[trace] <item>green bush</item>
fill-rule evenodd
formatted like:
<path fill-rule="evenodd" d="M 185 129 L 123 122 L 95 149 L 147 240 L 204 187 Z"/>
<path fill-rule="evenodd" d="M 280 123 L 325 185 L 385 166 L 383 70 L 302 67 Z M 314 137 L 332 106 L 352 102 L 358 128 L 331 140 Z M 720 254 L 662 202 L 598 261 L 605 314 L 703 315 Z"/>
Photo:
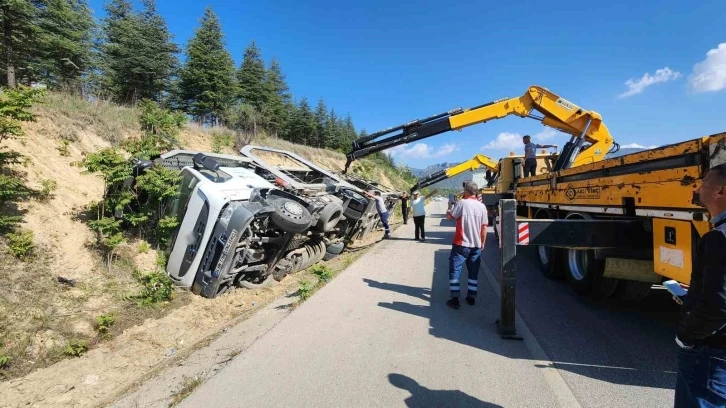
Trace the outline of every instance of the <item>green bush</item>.
<path fill-rule="evenodd" d="M 143 286 L 140 292 L 136 297 L 138 306 L 147 306 L 172 300 L 174 296 L 174 286 L 172 282 L 165 273 L 157 272 L 148 272 L 139 274 L 138 275 L 139 283 Z"/>
<path fill-rule="evenodd" d="M 72 340 L 66 347 L 64 350 L 64 354 L 68 356 L 75 357 L 80 357 L 85 354 L 88 348 L 87 342 L 83 340 Z"/>
<path fill-rule="evenodd" d="M 29 230 L 17 230 L 17 231 L 7 234 L 8 242 L 8 247 L 11 254 L 22 261 L 26 261 L 33 258 L 35 249 L 33 232 Z"/>
<path fill-rule="evenodd" d="M 314 285 L 310 282 L 306 280 L 302 280 L 299 284 L 299 291 L 300 301 L 304 301 L 309 298 L 312 293 L 313 288 L 314 290 Z"/>
<path fill-rule="evenodd" d="M 49 179 L 46 179 L 41 182 L 41 189 L 38 193 L 38 199 L 41 201 L 46 201 L 52 198 L 53 194 L 57 189 L 57 181 Z"/>
<path fill-rule="evenodd" d="M 71 142 L 68 140 L 64 139 L 60 141 L 59 142 L 57 147 L 58 153 L 59 151 L 60 156 L 66 157 L 70 156 L 70 152 L 69 147 Z"/>
<path fill-rule="evenodd" d="M 314 265 L 311 269 L 312 273 L 317 276 L 320 281 L 328 282 L 332 278 L 333 272 L 327 265 Z"/>
<path fill-rule="evenodd" d="M 10 356 L 4 355 L 0 355 L 0 369 L 5 368 L 9 365 L 12 359 Z"/>
<path fill-rule="evenodd" d="M 234 135 L 227 133 L 213 133 L 212 138 L 211 149 L 213 153 L 221 153 L 222 149 L 226 147 L 232 147 L 234 142 Z"/>
<path fill-rule="evenodd" d="M 109 329 L 115 322 L 115 316 L 113 312 L 110 312 L 96 317 L 96 331 L 100 334 L 104 335 L 108 334 Z"/>
<path fill-rule="evenodd" d="M 151 247 L 148 242 L 144 241 L 141 241 L 138 246 L 138 252 L 142 254 L 148 253 L 151 248 Z"/>

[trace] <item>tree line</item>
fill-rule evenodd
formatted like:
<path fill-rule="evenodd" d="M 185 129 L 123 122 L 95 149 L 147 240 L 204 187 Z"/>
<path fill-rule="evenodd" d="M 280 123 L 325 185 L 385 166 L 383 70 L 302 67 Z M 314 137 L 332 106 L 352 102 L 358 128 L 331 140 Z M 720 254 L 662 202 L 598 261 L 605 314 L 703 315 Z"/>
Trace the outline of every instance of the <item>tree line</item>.
<path fill-rule="evenodd" d="M 263 132 L 300 144 L 346 151 L 359 135 L 349 114 L 343 115 L 328 107 L 320 98 L 314 108 L 304 95 L 295 102 L 279 62 L 274 56 L 267 65 L 264 61 L 261 52 L 253 40 L 245 49 L 241 64 L 237 67 L 226 46 L 221 23 L 211 7 L 206 8 L 192 37 L 183 49 L 175 43 L 164 19 L 158 12 L 154 0 L 142 0 L 140 10 L 135 9 L 131 0 L 110 0 L 105 5 L 106 16 L 99 21 L 95 20 L 86 0 L 0 0 L 0 27 L 3 36 L 0 47 L 3 62 L 0 66 L 0 85 L 13 88 L 18 85 L 46 87 L 50 89 L 79 94 L 91 98 L 102 98 L 121 104 L 135 104 L 143 100 L 152 100 L 169 109 L 185 113 L 198 123 L 213 126 L 224 125 L 253 136 Z"/>

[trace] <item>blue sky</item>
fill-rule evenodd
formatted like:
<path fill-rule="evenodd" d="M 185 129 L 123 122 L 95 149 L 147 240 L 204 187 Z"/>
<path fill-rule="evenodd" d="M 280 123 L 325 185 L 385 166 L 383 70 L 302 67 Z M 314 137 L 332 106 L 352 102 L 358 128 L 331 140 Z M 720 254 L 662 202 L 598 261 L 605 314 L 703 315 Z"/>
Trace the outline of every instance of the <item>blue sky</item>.
<path fill-rule="evenodd" d="M 584 108 L 600 113 L 618 144 L 661 145 L 726 131 L 726 23 L 726 8 L 723 1 L 680 1 L 536 2 L 525 0 L 510 2 L 463 1 L 453 4 L 437 1 L 372 1 L 351 3 L 336 1 L 306 1 L 244 2 L 228 0 L 157 0 L 159 12 L 165 17 L 177 43 L 183 46 L 192 34 L 205 7 L 210 4 L 221 19 L 229 51 L 239 64 L 245 46 L 254 38 L 267 61 L 274 55 L 279 59 L 295 98 L 307 96 L 314 104 L 320 96 L 338 112 L 350 112 L 358 128 L 370 132 L 459 107 L 469 107 L 505 97 L 521 96 L 530 84 L 543 86 Z M 541 141 L 563 146 L 568 137 L 549 131 L 534 120 L 509 117 L 456 132 L 447 133 L 395 150 L 394 158 L 417 169 L 434 163 L 463 161 L 478 152 L 497 157 L 522 147 L 518 135 L 529 133 Z M 103 15 L 103 1 L 90 0 L 97 17 Z"/>

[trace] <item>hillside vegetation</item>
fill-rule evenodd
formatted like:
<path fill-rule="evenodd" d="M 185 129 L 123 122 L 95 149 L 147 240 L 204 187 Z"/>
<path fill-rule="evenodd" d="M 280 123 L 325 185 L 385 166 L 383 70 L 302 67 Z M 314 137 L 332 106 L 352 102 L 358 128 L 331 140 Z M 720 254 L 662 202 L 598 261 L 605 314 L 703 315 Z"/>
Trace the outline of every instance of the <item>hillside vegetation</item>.
<path fill-rule="evenodd" d="M 40 367 L 80 355 L 124 335 L 136 325 L 153 326 L 150 321 L 174 314 L 175 325 L 193 324 L 200 314 L 215 307 L 227 311 L 218 318 L 227 319 L 236 313 L 231 304 L 246 296 L 257 296 L 261 293 L 240 294 L 238 290 L 220 300 L 207 300 L 170 288 L 171 295 L 149 307 L 139 299 L 164 288 L 162 268 L 163 258 L 158 256 L 155 243 L 140 239 L 138 234 L 125 233 L 123 242 L 116 247 L 110 263 L 96 233 L 88 224 L 97 217 L 97 205 L 103 199 L 104 183 L 100 177 L 85 173 L 79 164 L 91 154 L 141 137 L 140 107 L 116 105 L 102 100 L 91 102 L 69 94 L 50 92 L 32 108 L 36 121 L 23 124 L 25 137 L 4 142 L 5 146 L 25 157 L 25 161 L 13 167 L 23 173 L 27 185 L 32 189 L 46 192 L 44 198 L 19 202 L 24 218 L 17 231 L 24 231 L 34 249 L 32 255 L 25 257 L 13 255 L 7 237 L 0 240 L 0 380 L 22 376 Z M 235 155 L 236 131 L 221 127 L 210 129 L 186 123 L 176 136 L 181 148 L 202 151 L 217 151 Z M 292 151 L 334 171 L 343 170 L 346 156 L 339 152 L 299 145 L 260 133 L 257 137 L 247 138 L 246 142 Z M 407 189 L 413 180 L 407 170 L 391 166 L 385 161 L 363 159 L 355 162 L 351 172 L 398 190 Z M 179 307 L 195 308 L 199 311 L 181 316 L 172 312 Z M 226 309 L 219 305 L 228 301 Z"/>

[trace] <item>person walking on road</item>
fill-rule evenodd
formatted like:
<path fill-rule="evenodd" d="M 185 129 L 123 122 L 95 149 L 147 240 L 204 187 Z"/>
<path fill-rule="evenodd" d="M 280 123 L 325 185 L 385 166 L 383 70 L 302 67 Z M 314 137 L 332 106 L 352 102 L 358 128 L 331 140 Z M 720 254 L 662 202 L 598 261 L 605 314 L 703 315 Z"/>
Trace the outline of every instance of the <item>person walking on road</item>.
<path fill-rule="evenodd" d="M 688 290 L 682 303 L 680 320 L 675 341 L 679 347 L 677 357 L 677 375 L 674 407 L 726 407 L 726 164 L 721 164 L 710 169 L 697 192 L 701 203 L 708 210 L 713 229 L 702 236 L 699 244 Z"/>
<path fill-rule="evenodd" d="M 405 192 L 404 191 L 403 193 L 400 197 L 401 201 L 401 209 L 402 213 L 403 223 L 405 225 L 407 224 L 408 214 L 409 195 Z"/>
<path fill-rule="evenodd" d="M 425 230 L 424 226 L 426 213 L 425 210 L 425 200 L 437 193 L 437 190 L 432 191 L 431 193 L 423 197 L 420 196 L 420 192 L 417 190 L 412 193 L 411 205 L 415 230 L 415 240 L 423 242 L 425 239 Z"/>
<path fill-rule="evenodd" d="M 385 239 L 390 238 L 390 228 L 388 222 L 389 216 L 389 212 L 386 206 L 384 198 L 381 195 L 380 191 L 376 190 L 373 194 L 366 192 L 365 193 L 367 196 L 374 199 L 376 203 L 376 208 L 380 218 L 382 225 L 383 223 L 385 233 L 383 238 Z"/>
<path fill-rule="evenodd" d="M 468 273 L 466 302 L 470 305 L 474 305 L 477 294 L 478 284 L 478 276 L 481 260 L 481 252 L 484 247 L 488 224 L 487 207 L 477 199 L 478 185 L 473 182 L 465 182 L 463 198 L 454 205 L 447 213 L 446 217 L 450 220 L 456 220 L 456 228 L 449 260 L 449 274 L 451 298 L 447 301 L 447 305 L 458 310 L 460 306 L 459 298 L 460 292 L 460 276 L 465 263 Z"/>
<path fill-rule="evenodd" d="M 525 154 L 523 168 L 524 166 L 524 177 L 534 176 L 536 173 L 536 148 L 554 148 L 554 145 L 541 145 L 531 142 L 531 137 L 528 135 L 523 136 L 523 137 L 523 142 L 525 146 Z"/>

